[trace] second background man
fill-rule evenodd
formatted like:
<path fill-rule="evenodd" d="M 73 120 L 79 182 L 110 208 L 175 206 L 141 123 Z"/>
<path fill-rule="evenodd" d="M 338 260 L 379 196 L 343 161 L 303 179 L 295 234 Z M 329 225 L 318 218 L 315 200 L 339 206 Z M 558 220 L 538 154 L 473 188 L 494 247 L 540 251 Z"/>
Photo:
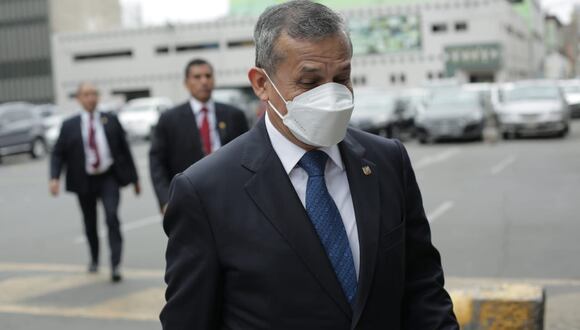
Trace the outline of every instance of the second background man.
<path fill-rule="evenodd" d="M 215 83 L 213 67 L 210 63 L 202 59 L 194 59 L 187 64 L 185 71 L 185 85 L 191 96 L 189 100 L 162 114 L 154 131 L 151 147 L 149 154 L 151 176 L 155 191 L 161 211 L 164 212 L 169 196 L 169 185 L 172 178 L 205 156 L 215 151 L 248 130 L 247 120 L 243 111 L 232 106 L 212 101 L 212 93 Z"/>

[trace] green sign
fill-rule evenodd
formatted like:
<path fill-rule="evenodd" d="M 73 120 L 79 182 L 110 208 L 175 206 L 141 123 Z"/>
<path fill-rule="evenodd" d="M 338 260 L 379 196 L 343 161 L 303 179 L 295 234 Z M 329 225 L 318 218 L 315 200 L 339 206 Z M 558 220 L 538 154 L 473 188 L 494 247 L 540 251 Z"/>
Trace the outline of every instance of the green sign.
<path fill-rule="evenodd" d="M 447 76 L 454 76 L 457 70 L 469 71 L 470 72 L 495 71 L 500 70 L 502 63 L 502 48 L 500 44 L 496 43 L 489 43 L 486 44 L 454 45 L 445 47 L 446 67 Z"/>
<path fill-rule="evenodd" d="M 419 50 L 421 47 L 421 29 L 419 16 L 415 15 L 401 16 L 403 15 L 392 15 L 390 16 L 383 16 L 364 19 L 353 19 L 348 22 L 355 55 L 378 54 L 412 50 Z"/>
<path fill-rule="evenodd" d="M 378 5 L 400 5 L 421 3 L 432 2 L 432 0 L 359 0 L 355 1 L 351 0 L 320 0 L 315 2 L 317 2 L 325 5 L 335 10 L 340 10 L 353 8 L 366 7 Z M 230 0 L 230 15 L 237 16 L 258 16 L 269 6 L 285 2 L 281 0 Z"/>

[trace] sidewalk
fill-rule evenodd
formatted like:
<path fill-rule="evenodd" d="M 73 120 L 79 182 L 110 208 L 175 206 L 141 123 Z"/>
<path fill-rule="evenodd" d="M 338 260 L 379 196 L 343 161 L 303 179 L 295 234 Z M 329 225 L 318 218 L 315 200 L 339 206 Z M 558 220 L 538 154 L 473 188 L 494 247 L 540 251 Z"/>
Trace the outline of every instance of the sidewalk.
<path fill-rule="evenodd" d="M 110 283 L 106 269 L 95 275 L 87 274 L 85 265 L 19 264 L 0 263 L 0 319 L 5 315 L 17 315 L 30 318 L 53 317 L 68 319 L 91 319 L 95 321 L 116 320 L 120 323 L 128 321 L 157 323 L 159 313 L 164 302 L 163 270 L 124 269 L 124 282 L 115 285 Z M 449 277 L 447 281 L 447 288 L 451 289 L 486 283 L 525 283 L 543 286 L 546 290 L 547 302 L 545 310 L 545 330 L 580 330 L 580 280 L 550 279 L 497 279 L 459 278 Z"/>

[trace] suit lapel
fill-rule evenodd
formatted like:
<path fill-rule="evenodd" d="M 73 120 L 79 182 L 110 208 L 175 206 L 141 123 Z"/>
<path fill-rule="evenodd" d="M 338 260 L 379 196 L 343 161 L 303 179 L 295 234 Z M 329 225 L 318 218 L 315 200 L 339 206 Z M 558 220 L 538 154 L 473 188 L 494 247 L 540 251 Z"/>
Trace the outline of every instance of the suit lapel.
<path fill-rule="evenodd" d="M 360 252 L 360 264 L 357 294 L 353 311 L 353 328 L 357 323 L 363 311 L 372 284 L 376 261 L 380 228 L 380 205 L 378 171 L 375 164 L 364 157 L 365 149 L 348 133 L 344 140 L 339 146 L 346 170 L 355 213 L 359 238 Z"/>
<path fill-rule="evenodd" d="M 74 118 L 76 124 L 72 125 L 73 129 L 74 130 L 70 133 L 73 139 L 73 141 L 78 141 L 78 142 L 74 144 L 76 145 L 78 149 L 78 153 L 81 157 L 82 164 L 84 165 L 86 161 L 85 149 L 84 144 L 84 140 L 82 132 L 82 119 L 80 114 Z"/>
<path fill-rule="evenodd" d="M 109 116 L 104 113 L 99 113 L 100 115 L 99 120 L 103 128 L 103 131 L 109 147 L 111 147 L 112 143 L 111 144 L 112 131 L 110 131 L 114 128 L 112 126 L 109 122 L 110 119 Z"/>
<path fill-rule="evenodd" d="M 351 308 L 334 273 L 332 266 L 320 241 L 292 185 L 290 180 L 270 143 L 266 130 L 264 118 L 251 131 L 253 138 L 246 146 L 242 161 L 243 166 L 254 172 L 253 176 L 247 183 L 245 187 L 247 192 L 257 206 L 299 257 L 301 258 L 307 268 L 331 298 L 350 319 L 352 315 Z"/>
<path fill-rule="evenodd" d="M 203 150 L 200 136 L 196 118 L 193 110 L 191 107 L 190 102 L 185 102 L 180 108 L 180 115 L 183 121 L 181 124 L 185 128 L 184 132 L 188 132 L 184 138 L 187 140 L 181 142 L 186 145 L 190 145 L 193 150 L 200 150 L 203 155 Z"/>

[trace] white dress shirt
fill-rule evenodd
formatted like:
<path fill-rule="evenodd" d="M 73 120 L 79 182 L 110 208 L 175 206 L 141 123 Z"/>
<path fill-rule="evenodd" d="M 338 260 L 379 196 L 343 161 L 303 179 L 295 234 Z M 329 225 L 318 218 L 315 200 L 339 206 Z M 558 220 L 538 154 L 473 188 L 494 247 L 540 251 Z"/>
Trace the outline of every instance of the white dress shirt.
<path fill-rule="evenodd" d="M 201 110 L 204 106 L 208 109 L 207 113 L 210 128 L 211 152 L 214 152 L 221 147 L 221 143 L 219 133 L 217 126 L 217 120 L 214 101 L 210 99 L 209 101 L 204 104 L 198 100 L 192 97 L 190 100 L 190 105 L 194 113 L 195 118 L 197 123 L 198 129 L 202 129 L 201 128 L 203 117 Z"/>
<path fill-rule="evenodd" d="M 325 180 L 328 190 L 340 213 L 348 238 L 349 243 L 352 253 L 356 273 L 358 278 L 360 263 L 360 250 L 357 226 L 351 194 L 347 176 L 337 144 L 327 148 L 320 148 L 320 150 L 326 153 L 331 161 L 327 162 L 325 170 Z M 265 117 L 267 132 L 273 147 L 281 162 L 303 206 L 306 207 L 306 191 L 308 178 L 308 174 L 302 168 L 298 166 L 298 163 L 306 151 L 290 141 L 279 132 L 272 124 L 266 111 Z"/>
<path fill-rule="evenodd" d="M 89 134 L 90 114 L 86 111 L 82 110 L 81 117 L 81 130 L 85 154 L 85 164 L 86 172 L 90 175 L 94 175 L 101 174 L 107 171 L 113 163 L 114 161 L 112 157 L 104 129 L 103 124 L 107 122 L 101 120 L 101 115 L 96 109 L 93 113 L 93 123 L 95 131 L 95 138 L 100 162 L 98 167 L 94 168 L 92 165 L 95 161 L 97 156 L 89 146 L 88 138 Z"/>

